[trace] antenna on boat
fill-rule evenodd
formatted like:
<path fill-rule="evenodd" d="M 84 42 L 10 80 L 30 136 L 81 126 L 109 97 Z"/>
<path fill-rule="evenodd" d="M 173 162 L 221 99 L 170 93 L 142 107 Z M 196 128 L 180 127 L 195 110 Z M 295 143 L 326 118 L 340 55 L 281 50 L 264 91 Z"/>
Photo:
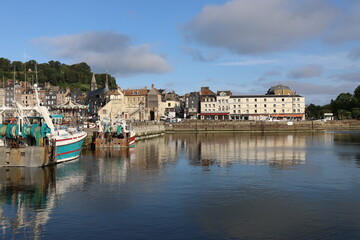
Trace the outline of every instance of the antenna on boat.
<path fill-rule="evenodd" d="M 15 71 L 16 67 L 14 64 L 14 68 L 13 81 L 13 99 L 14 105 L 16 101 L 15 94 Z"/>
<path fill-rule="evenodd" d="M 26 67 L 26 63 L 24 63 L 24 70 L 25 74 L 24 72 L 25 76 L 25 95 L 27 91 L 27 76 L 26 72 L 27 74 Z"/>
<path fill-rule="evenodd" d="M 35 68 L 36 82 L 37 86 L 38 84 L 38 77 L 37 68 L 37 64 L 35 64 Z"/>

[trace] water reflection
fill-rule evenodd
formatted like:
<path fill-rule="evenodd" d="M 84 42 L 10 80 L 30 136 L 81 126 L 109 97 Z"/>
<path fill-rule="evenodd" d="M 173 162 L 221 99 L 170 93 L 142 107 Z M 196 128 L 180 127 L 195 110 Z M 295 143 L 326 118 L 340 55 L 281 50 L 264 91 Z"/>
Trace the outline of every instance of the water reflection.
<path fill-rule="evenodd" d="M 13 236 L 22 230 L 24 235 L 34 238 L 38 238 L 41 233 L 41 227 L 45 225 L 48 222 L 51 211 L 55 203 L 56 198 L 55 183 L 55 168 L 8 168 L 10 169 L 0 168 L 0 189 L 1 193 L 0 198 L 0 202 L 1 206 L 0 211 L 0 226 L 2 226 L 2 237 Z"/>
<path fill-rule="evenodd" d="M 174 134 L 138 142 L 135 148 L 109 151 L 84 151 L 80 160 L 59 165 L 52 168 L 0 168 L 0 234 L 5 239 L 17 238 L 34 239 L 40 238 L 53 239 L 64 239 L 70 236 L 75 239 L 101 238 L 118 239 L 170 238 L 189 239 L 292 239 L 293 235 L 300 239 L 310 239 L 325 237 L 334 229 L 343 234 L 352 231 L 354 237 L 358 233 L 359 185 L 359 169 L 352 166 L 360 162 L 359 137 L 341 133 L 301 134 L 288 133 L 278 134 L 236 134 L 209 133 L 205 134 Z M 57 226 L 61 223 L 66 232 Z"/>
<path fill-rule="evenodd" d="M 191 165 L 200 166 L 209 166 L 213 165 L 224 166 L 229 166 L 233 164 L 258 165 L 283 166 L 291 166 L 305 163 L 306 159 L 306 146 L 308 135 L 295 134 L 274 134 L 270 135 L 252 134 L 247 133 L 237 134 L 208 133 L 195 135 L 183 134 L 176 134 L 167 136 L 167 141 L 178 142 L 182 142 L 177 146 L 182 146 L 187 153 Z"/>
<path fill-rule="evenodd" d="M 0 227 L 2 230 L 1 235 L 3 239 L 20 237 L 22 238 L 37 239 L 41 238 L 44 226 L 48 223 L 53 210 L 56 204 L 69 189 L 83 180 L 81 175 L 74 174 L 72 167 L 74 163 L 70 165 L 66 163 L 60 167 L 32 168 L 15 167 L 11 168 L 0 168 Z"/>

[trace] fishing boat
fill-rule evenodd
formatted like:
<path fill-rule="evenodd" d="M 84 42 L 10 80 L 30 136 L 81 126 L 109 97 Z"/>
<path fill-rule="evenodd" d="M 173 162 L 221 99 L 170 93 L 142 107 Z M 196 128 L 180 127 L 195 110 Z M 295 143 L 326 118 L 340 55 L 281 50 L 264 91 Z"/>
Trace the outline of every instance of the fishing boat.
<path fill-rule="evenodd" d="M 112 121 L 110 117 L 109 119 L 106 118 L 101 121 L 97 121 L 98 131 L 94 133 L 92 140 L 92 149 L 111 148 L 134 147 L 136 139 L 136 133 L 131 128 L 129 124 L 122 118 L 118 117 L 115 121 Z"/>
<path fill-rule="evenodd" d="M 16 116 L 6 123 L 0 125 L 0 155 L 5 156 L 0 159 L 0 166 L 22 166 L 33 167 L 44 166 L 72 160 L 79 158 L 84 140 L 88 134 L 78 128 L 68 128 L 59 124 L 53 124 L 59 116 L 51 116 L 47 108 L 41 105 L 38 95 L 37 84 L 34 85 L 36 103 L 34 107 L 24 107 L 20 104 L 16 102 L 14 107 L 4 107 L 0 109 L 1 113 L 10 112 Z"/>

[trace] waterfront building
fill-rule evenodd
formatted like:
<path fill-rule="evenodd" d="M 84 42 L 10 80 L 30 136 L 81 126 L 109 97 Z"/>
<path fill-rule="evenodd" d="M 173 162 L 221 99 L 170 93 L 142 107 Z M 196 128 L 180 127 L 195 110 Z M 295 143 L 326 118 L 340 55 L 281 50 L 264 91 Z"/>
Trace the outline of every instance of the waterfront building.
<path fill-rule="evenodd" d="M 280 85 L 272 86 L 265 95 L 233 95 L 231 91 L 218 91 L 217 94 L 210 91 L 208 87 L 203 87 L 201 92 L 200 119 L 207 119 L 216 120 L 220 119 L 225 120 L 229 119 L 234 120 L 296 120 L 305 120 L 305 98 L 292 91 L 288 86 Z"/>
<path fill-rule="evenodd" d="M 171 118 L 179 117 L 181 111 L 181 107 L 180 100 L 177 94 L 173 91 L 167 93 L 165 93 L 162 98 L 162 103 L 164 111 L 164 115 L 165 115 Z"/>
<path fill-rule="evenodd" d="M 143 89 L 130 89 L 124 90 L 125 102 L 127 112 L 123 114 L 125 119 L 140 121 L 149 120 L 148 115 L 147 104 L 148 100 L 147 99 L 147 95 L 149 91 L 145 86 Z"/>
<path fill-rule="evenodd" d="M 66 99 L 66 97 L 70 91 L 70 88 L 68 88 L 65 90 L 61 88 L 58 89 L 60 90 L 56 92 L 56 105 L 62 105 L 66 103 L 68 99 Z"/>
<path fill-rule="evenodd" d="M 35 100 L 33 90 L 29 89 L 26 89 L 21 96 L 21 101 L 23 106 L 27 107 L 31 107 L 35 106 Z"/>
<path fill-rule="evenodd" d="M 185 95 L 185 114 L 184 118 L 198 119 L 198 114 L 200 110 L 200 96 L 199 92 L 191 92 Z"/>
<path fill-rule="evenodd" d="M 5 106 L 10 107 L 13 105 L 14 101 L 14 94 L 15 96 L 14 88 L 15 84 L 12 82 L 11 82 L 7 84 L 5 88 Z"/>
<path fill-rule="evenodd" d="M 100 120 L 109 119 L 110 119 L 114 122 L 115 122 L 117 117 L 120 117 L 125 119 L 125 113 L 127 113 L 127 110 L 125 104 L 124 97 L 125 99 L 124 94 L 121 88 L 119 87 L 117 88 L 112 90 L 108 93 L 106 95 L 107 100 L 107 104 L 100 109 L 99 110 L 98 115 Z"/>
<path fill-rule="evenodd" d="M 53 106 L 57 104 L 57 99 L 56 101 L 57 94 L 51 87 L 46 93 L 44 105 L 48 107 Z"/>
<path fill-rule="evenodd" d="M 297 94 L 287 86 L 277 85 L 278 86 L 271 87 L 265 95 L 234 95 L 229 98 L 230 119 L 247 120 L 261 120 L 272 119 L 305 120 L 305 98 Z"/>
<path fill-rule="evenodd" d="M 160 120 L 160 118 L 164 113 L 162 102 L 162 95 L 160 91 L 154 87 L 154 84 L 152 84 L 151 88 L 147 95 L 147 107 L 149 111 L 149 120 Z"/>
<path fill-rule="evenodd" d="M 0 84 L 1 84 L 0 91 L 0 106 L 5 106 L 5 83 L 3 82 L 1 83 Z"/>
<path fill-rule="evenodd" d="M 227 94 L 228 91 L 221 91 L 219 92 L 219 96 L 209 89 L 209 87 L 201 87 L 200 96 L 200 119 L 215 120 L 224 120 L 229 119 L 229 112 L 225 110 L 227 109 L 221 110 L 224 108 L 221 108 L 227 104 L 228 104 L 228 100 L 229 96 Z M 219 104 L 217 99 L 221 100 L 221 105 Z M 220 106 L 220 110 L 219 112 L 219 108 Z"/>

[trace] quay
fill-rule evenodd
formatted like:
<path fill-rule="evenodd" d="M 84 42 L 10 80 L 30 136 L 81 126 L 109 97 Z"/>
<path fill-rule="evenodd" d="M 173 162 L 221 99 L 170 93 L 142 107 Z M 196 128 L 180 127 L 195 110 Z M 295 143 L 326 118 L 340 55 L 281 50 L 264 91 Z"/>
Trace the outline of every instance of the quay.
<path fill-rule="evenodd" d="M 230 120 L 226 121 L 216 120 L 218 121 L 210 120 L 186 120 L 184 121 L 175 123 L 163 122 L 142 122 L 132 123 L 132 127 L 136 134 L 138 140 L 155 137 L 169 133 L 187 133 L 210 132 L 302 132 L 335 131 L 360 131 L 360 121 L 356 120 L 322 121 L 295 121 L 290 124 L 285 121 L 232 121 Z M 93 128 L 91 129 L 86 129 L 88 136 L 84 144 L 86 146 L 90 145 L 91 141 L 91 137 L 97 129 Z"/>

